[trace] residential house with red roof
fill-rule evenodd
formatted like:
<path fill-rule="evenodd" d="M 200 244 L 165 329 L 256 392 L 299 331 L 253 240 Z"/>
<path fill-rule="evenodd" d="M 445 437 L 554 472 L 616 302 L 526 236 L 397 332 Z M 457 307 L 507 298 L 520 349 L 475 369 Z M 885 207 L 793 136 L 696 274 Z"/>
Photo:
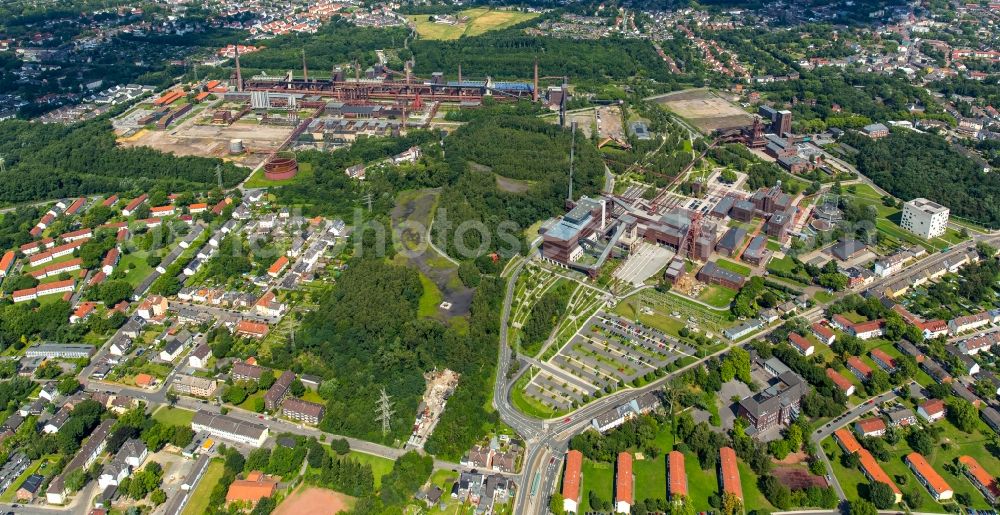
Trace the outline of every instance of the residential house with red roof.
<path fill-rule="evenodd" d="M 884 320 L 879 319 L 876 320 L 858 323 L 853 325 L 850 329 L 850 331 L 853 335 L 862 340 L 866 340 L 882 336 L 884 327 Z"/>
<path fill-rule="evenodd" d="M 892 372 L 895 370 L 897 365 L 896 360 L 881 349 L 875 349 L 871 350 L 870 355 L 873 361 L 880 367 L 887 372 Z"/>
<path fill-rule="evenodd" d="M 913 452 L 905 456 L 905 462 L 921 483 L 926 487 L 928 491 L 935 500 L 940 501 L 951 499 L 954 493 L 950 486 L 933 468 L 921 454 Z"/>
<path fill-rule="evenodd" d="M 0 261 L 0 278 L 6 277 L 9 273 L 15 261 L 16 255 L 14 251 L 6 251 Z"/>
<path fill-rule="evenodd" d="M 264 338 L 269 332 L 269 328 L 267 324 L 243 319 L 237 323 L 235 333 L 241 336 L 246 336 L 259 339 Z"/>
<path fill-rule="evenodd" d="M 835 340 L 836 334 L 824 323 L 820 322 L 812 323 L 811 330 L 815 337 L 822 343 L 830 346 Z"/>
<path fill-rule="evenodd" d="M 737 457 L 734 449 L 727 447 L 722 447 L 719 451 L 719 476 L 720 490 L 725 494 L 730 494 L 736 497 L 742 501 L 744 497 L 741 484 L 741 479 L 738 467 Z"/>
<path fill-rule="evenodd" d="M 882 468 L 868 450 L 863 448 L 858 450 L 859 463 L 862 471 L 867 478 L 873 482 L 880 482 L 889 486 L 894 495 L 895 503 L 902 501 L 903 496 L 901 491 L 886 472 Z"/>
<path fill-rule="evenodd" d="M 582 453 L 577 450 L 569 450 L 566 455 L 566 461 L 563 481 L 562 485 L 563 507 L 564 511 L 577 513 L 580 500 L 581 487 Z"/>
<path fill-rule="evenodd" d="M 849 454 L 857 452 L 863 448 L 851 432 L 847 429 L 842 427 L 838 429 L 834 432 L 834 436 L 840 446 L 844 452 Z"/>
<path fill-rule="evenodd" d="M 102 265 L 101 269 L 106 275 L 110 275 L 113 271 L 114 267 L 118 264 L 120 257 L 120 252 L 117 247 L 112 247 L 106 254 L 102 261 Z"/>
<path fill-rule="evenodd" d="M 944 417 L 946 413 L 946 407 L 944 401 L 940 399 L 929 399 L 918 406 L 917 414 L 926 421 L 930 423 L 936 422 Z"/>
<path fill-rule="evenodd" d="M 674 450 L 669 453 L 668 458 L 668 492 L 670 500 L 675 501 L 688 496 L 688 484 L 685 467 L 685 455 L 679 451 Z"/>
<path fill-rule="evenodd" d="M 846 397 L 854 394 L 856 390 L 855 385 L 849 380 L 832 368 L 826 368 L 826 375 Z"/>
<path fill-rule="evenodd" d="M 959 462 L 965 466 L 964 473 L 969 480 L 977 487 L 991 504 L 996 504 L 1000 498 L 1000 489 L 997 485 L 995 478 L 989 473 L 972 457 L 967 455 L 963 455 L 958 458 Z"/>
<path fill-rule="evenodd" d="M 880 437 L 885 434 L 887 427 L 885 422 L 880 418 L 876 417 L 872 417 L 857 421 L 854 426 L 855 431 L 861 436 L 868 437 Z"/>
<path fill-rule="evenodd" d="M 288 258 L 284 256 L 280 256 L 269 268 L 267 271 L 268 275 L 276 279 L 284 270 L 289 264 Z"/>
<path fill-rule="evenodd" d="M 620 452 L 617 459 L 615 482 L 615 504 L 616 512 L 627 514 L 631 512 L 631 506 L 634 502 L 634 479 L 632 463 L 632 455 L 628 452 Z"/>
<path fill-rule="evenodd" d="M 788 338 L 793 347 L 801 354 L 808 357 L 815 352 L 815 347 L 810 341 L 803 336 L 797 333 L 789 333 Z"/>
<path fill-rule="evenodd" d="M 144 193 L 138 197 L 130 201 L 122 211 L 123 216 L 132 216 L 138 207 L 142 204 L 148 199 L 148 195 Z"/>
<path fill-rule="evenodd" d="M 873 369 L 856 356 L 850 356 L 847 360 L 847 368 L 857 377 L 863 381 L 865 381 L 870 377 L 873 372 Z"/>

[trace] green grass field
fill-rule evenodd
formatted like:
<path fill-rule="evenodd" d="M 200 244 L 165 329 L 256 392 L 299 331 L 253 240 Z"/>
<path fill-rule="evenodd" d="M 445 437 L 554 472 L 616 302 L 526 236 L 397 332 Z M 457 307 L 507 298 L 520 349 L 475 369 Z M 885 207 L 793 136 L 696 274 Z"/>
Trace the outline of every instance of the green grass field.
<path fill-rule="evenodd" d="M 768 512 L 774 511 L 774 508 L 761 492 L 757 486 L 757 476 L 748 465 L 741 460 L 738 460 L 738 467 L 740 474 L 741 485 L 744 496 L 744 503 L 748 512 L 751 510 L 762 510 Z"/>
<path fill-rule="evenodd" d="M 423 317 L 433 317 L 437 314 L 439 306 L 443 300 L 443 295 L 434 282 L 430 280 L 427 276 L 421 273 L 419 276 L 423 291 L 418 306 L 418 316 Z"/>
<path fill-rule="evenodd" d="M 212 490 L 223 475 L 224 471 L 223 462 L 219 457 L 211 460 L 202 478 L 198 483 L 187 505 L 183 511 L 183 515 L 199 515 L 206 512 L 211 495 Z"/>
<path fill-rule="evenodd" d="M 487 8 L 472 8 L 456 13 L 455 16 L 469 18 L 464 23 L 450 24 L 431 22 L 432 15 L 411 15 L 406 17 L 416 25 L 416 30 L 421 38 L 435 40 L 450 40 L 465 36 L 476 36 L 492 30 L 499 30 L 535 18 L 539 14 L 508 10 L 495 10 Z"/>
<path fill-rule="evenodd" d="M 737 293 L 735 290 L 718 285 L 709 285 L 699 295 L 697 299 L 714 307 L 728 307 Z"/>
<path fill-rule="evenodd" d="M 600 498 L 606 501 L 613 501 L 614 477 L 614 468 L 613 464 L 596 462 L 586 459 L 584 459 L 581 471 L 583 477 L 582 483 L 580 509 L 579 513 L 586 513 L 591 511 L 589 500 L 590 491 L 595 491 Z"/>
<path fill-rule="evenodd" d="M 352 450 L 349 454 L 350 457 L 361 463 L 370 465 L 372 469 L 376 489 L 380 486 L 382 477 L 389 473 L 392 469 L 394 461 L 384 458 Z"/>
<path fill-rule="evenodd" d="M 666 452 L 662 452 L 656 459 L 647 458 L 633 461 L 633 471 L 635 478 L 635 500 L 640 501 L 646 499 L 664 499 L 667 497 L 666 490 L 667 471 L 666 460 Z"/>
<path fill-rule="evenodd" d="M 194 411 L 178 408 L 164 406 L 153 413 L 153 419 L 164 424 L 178 426 L 190 426 L 192 420 L 195 414 Z"/>
<path fill-rule="evenodd" d="M 125 279 L 133 288 L 139 285 L 154 269 L 146 261 L 147 253 L 142 251 L 137 251 L 122 257 L 118 265 L 116 270 L 122 270 L 125 274 Z"/>
<path fill-rule="evenodd" d="M 685 469 L 687 473 L 689 496 L 693 503 L 695 511 L 707 511 L 713 509 L 708 503 L 709 496 L 710 497 L 718 492 L 718 481 L 715 469 L 706 471 L 701 469 L 696 455 L 689 453 L 685 453 Z"/>
<path fill-rule="evenodd" d="M 719 258 L 716 263 L 719 267 L 723 269 L 728 270 L 741 275 L 745 277 L 751 275 L 751 268 L 747 266 L 731 261 Z"/>

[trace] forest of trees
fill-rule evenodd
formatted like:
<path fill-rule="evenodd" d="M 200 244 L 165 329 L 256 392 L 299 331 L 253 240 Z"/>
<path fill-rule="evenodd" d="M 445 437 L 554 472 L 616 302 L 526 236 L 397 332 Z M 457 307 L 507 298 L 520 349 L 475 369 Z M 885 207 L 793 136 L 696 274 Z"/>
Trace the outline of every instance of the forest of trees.
<path fill-rule="evenodd" d="M 333 21 L 322 26 L 315 34 L 293 33 L 281 36 L 268 40 L 266 48 L 258 52 L 241 56 L 241 65 L 244 70 L 244 76 L 257 70 L 284 71 L 291 69 L 301 73 L 302 65 L 302 53 L 304 49 L 311 77 L 315 73 L 318 77 L 328 76 L 334 66 L 357 61 L 363 69 L 376 63 L 375 49 L 400 48 L 409 34 L 405 28 L 389 28 L 376 30 L 357 27 L 345 21 Z"/>
<path fill-rule="evenodd" d="M 971 160 L 954 151 L 944 139 L 938 136 L 897 129 L 887 138 L 874 140 L 855 133 L 846 133 L 841 141 L 861 151 L 853 157 L 860 172 L 893 195 L 906 200 L 921 197 L 927 198 L 950 208 L 952 215 L 968 219 L 992 228 L 1000 227 L 1000 178 L 996 174 L 986 173 Z"/>
<path fill-rule="evenodd" d="M 512 28 L 507 30 L 490 32 L 481 36 L 453 41 L 418 40 L 410 44 L 416 64 L 415 73 L 424 77 L 435 71 L 443 71 L 447 75 L 456 74 L 460 62 L 465 76 L 512 80 L 527 80 L 532 77 L 534 61 L 537 57 L 541 76 L 570 76 L 574 82 L 583 81 L 627 80 L 635 78 L 652 78 L 668 90 L 694 80 L 690 76 L 672 74 L 649 41 L 634 39 L 606 38 L 590 41 L 527 35 L 519 29 Z M 701 61 L 697 56 L 697 50 L 682 39 L 661 41 L 664 51 L 682 64 L 687 64 L 686 73 L 699 69 Z"/>
<path fill-rule="evenodd" d="M 572 137 L 569 131 L 536 118 L 524 117 L 501 117 L 473 121 L 455 132 L 444 141 L 450 181 L 439 198 L 439 212 L 443 209 L 452 225 L 471 220 L 483 222 L 490 231 L 488 236 L 472 231 L 466 232 L 462 242 L 466 248 L 477 249 L 489 238 L 487 249 L 511 253 L 499 231 L 501 222 L 507 226 L 506 235 L 517 234 L 537 221 L 562 213 L 568 192 L 569 158 Z M 592 195 L 599 191 L 603 183 L 604 166 L 597 149 L 589 140 L 578 136 L 576 143 L 573 182 L 573 196 Z M 448 254 L 456 255 L 456 241 L 447 234 L 447 228 L 437 223 L 434 227 L 435 241 L 446 242 Z M 498 178 L 510 179 L 525 187 L 524 191 L 507 191 L 499 185 Z"/>
<path fill-rule="evenodd" d="M 108 120 L 98 119 L 84 124 L 70 127 L 57 124 L 40 124 L 13 120 L 0 123 L 0 153 L 6 158 L 6 172 L 0 176 L 0 202 L 16 202 L 123 191 L 148 191 L 155 186 L 173 192 L 193 190 L 202 191 L 216 185 L 216 165 L 222 166 L 223 182 L 226 187 L 233 187 L 246 176 L 246 170 L 216 159 L 193 157 L 177 157 L 147 148 L 120 148 L 116 146 L 115 137 Z"/>

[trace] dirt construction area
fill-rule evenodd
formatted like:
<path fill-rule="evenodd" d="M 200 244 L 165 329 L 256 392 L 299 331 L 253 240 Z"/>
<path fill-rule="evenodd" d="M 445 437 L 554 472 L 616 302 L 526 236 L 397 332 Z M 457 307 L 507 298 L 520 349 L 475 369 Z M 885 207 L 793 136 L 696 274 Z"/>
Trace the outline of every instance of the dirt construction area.
<path fill-rule="evenodd" d="M 322 515 L 339 513 L 348 511 L 353 503 L 353 499 L 346 495 L 326 489 L 315 487 L 304 487 L 297 490 L 280 504 L 274 511 L 274 515 Z"/>
<path fill-rule="evenodd" d="M 752 116 L 736 105 L 707 89 L 694 89 L 664 95 L 656 97 L 656 101 L 679 116 L 687 120 L 702 132 L 708 134 L 718 129 L 722 129 L 746 126 L 752 123 Z"/>
<path fill-rule="evenodd" d="M 207 125 L 196 125 L 193 118 L 166 130 L 153 130 L 143 129 L 131 136 L 119 139 L 119 143 L 125 146 L 145 146 L 180 156 L 194 156 L 229 159 L 229 144 L 232 139 L 241 139 L 247 152 L 239 156 L 234 156 L 232 160 L 250 167 L 254 167 L 266 158 L 268 153 L 277 149 L 281 144 L 293 131 L 293 127 L 260 125 L 250 121 L 239 121 L 229 126 Z"/>

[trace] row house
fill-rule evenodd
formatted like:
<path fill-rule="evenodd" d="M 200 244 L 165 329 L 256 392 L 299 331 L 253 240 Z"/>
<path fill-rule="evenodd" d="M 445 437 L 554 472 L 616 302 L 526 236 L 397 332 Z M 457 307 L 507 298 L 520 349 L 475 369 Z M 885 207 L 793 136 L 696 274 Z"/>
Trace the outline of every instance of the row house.
<path fill-rule="evenodd" d="M 80 258 L 74 258 L 63 262 L 50 265 L 31 272 L 30 275 L 36 279 L 40 280 L 50 277 L 55 277 L 63 273 L 67 273 L 79 270 L 81 269 L 82 259 Z"/>
<path fill-rule="evenodd" d="M 122 211 L 122 214 L 127 217 L 133 215 L 139 206 L 145 202 L 148 198 L 147 194 L 144 193 L 137 197 L 131 200 Z"/>
<path fill-rule="evenodd" d="M 815 352 L 815 346 L 803 336 L 797 333 L 789 333 L 788 338 L 793 347 L 802 355 L 807 357 L 811 355 Z"/>
<path fill-rule="evenodd" d="M 75 279 L 68 279 L 63 281 L 57 281 L 40 285 L 38 287 L 14 291 L 12 294 L 12 299 L 15 303 L 32 300 L 45 296 L 56 294 L 63 294 L 72 292 L 75 288 Z"/>
<path fill-rule="evenodd" d="M 943 367 L 935 361 L 931 359 L 925 359 L 921 364 L 921 368 L 936 381 L 939 383 L 946 384 L 952 382 L 953 378 L 944 367 Z"/>
<path fill-rule="evenodd" d="M 72 254 L 78 248 L 88 241 L 88 239 L 75 240 L 76 241 L 57 246 L 29 257 L 29 262 L 30 266 L 37 266 L 61 257 Z"/>
<path fill-rule="evenodd" d="M 849 356 L 846 363 L 848 369 L 859 379 L 863 381 L 867 381 L 873 372 L 873 369 L 856 356 Z"/>
<path fill-rule="evenodd" d="M 826 375 L 845 396 L 848 397 L 854 394 L 856 390 L 855 386 L 851 381 L 832 368 L 826 368 Z"/>
<path fill-rule="evenodd" d="M 74 231 L 65 233 L 57 237 L 64 242 L 68 243 L 83 239 L 87 239 L 93 237 L 93 231 L 89 228 L 85 228 Z"/>
<path fill-rule="evenodd" d="M 920 482 L 924 485 L 935 500 L 940 501 L 944 501 L 952 498 L 954 493 L 952 489 L 948 484 L 933 468 L 921 454 L 913 452 L 905 456 L 905 462 Z"/>
<path fill-rule="evenodd" d="M 979 313 L 955 318 L 948 322 L 949 333 L 953 336 L 980 328 L 990 324 L 992 320 L 989 312 L 984 311 Z"/>
<path fill-rule="evenodd" d="M 896 370 L 897 365 L 896 360 L 881 349 L 876 348 L 871 351 L 870 355 L 873 361 L 881 368 L 890 373 Z"/>
<path fill-rule="evenodd" d="M 972 457 L 964 454 L 957 459 L 964 467 L 963 471 L 966 476 L 980 491 L 986 498 L 990 504 L 996 504 L 1000 497 L 1000 489 L 997 485 L 995 478 L 990 474 Z"/>
<path fill-rule="evenodd" d="M 44 250 L 51 248 L 55 246 L 55 240 L 52 238 L 44 238 L 44 239 L 22 245 L 19 248 L 20 252 L 26 256 L 32 256 Z"/>
<path fill-rule="evenodd" d="M 821 342 L 829 346 L 835 341 L 836 334 L 823 322 L 817 322 L 812 324 L 811 331 L 816 338 Z"/>
<path fill-rule="evenodd" d="M 988 333 L 971 337 L 958 342 L 957 346 L 961 352 L 967 355 L 974 355 L 980 352 L 989 350 L 1000 341 L 1000 331 Z"/>

